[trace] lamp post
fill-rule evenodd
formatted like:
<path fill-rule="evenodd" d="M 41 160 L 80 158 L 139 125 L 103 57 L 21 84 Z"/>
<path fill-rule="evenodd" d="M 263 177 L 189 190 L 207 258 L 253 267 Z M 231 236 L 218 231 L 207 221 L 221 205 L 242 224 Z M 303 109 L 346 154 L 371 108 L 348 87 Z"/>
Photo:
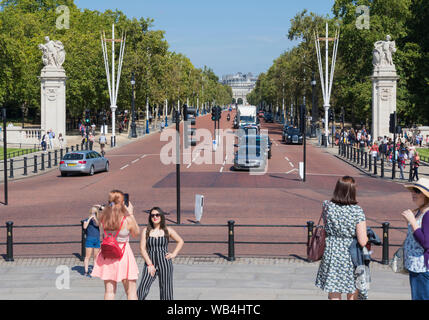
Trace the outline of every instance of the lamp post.
<path fill-rule="evenodd" d="M 132 113 L 131 132 L 131 138 L 137 138 L 136 128 L 135 117 L 135 77 L 134 73 L 133 71 L 131 80 L 132 90 Z"/>
<path fill-rule="evenodd" d="M 316 99 L 316 80 L 314 76 L 314 71 L 311 78 L 311 92 L 313 96 L 312 106 L 311 113 L 311 136 L 312 138 L 316 137 L 316 121 L 320 120 L 319 119 L 319 116 L 317 108 Z"/>

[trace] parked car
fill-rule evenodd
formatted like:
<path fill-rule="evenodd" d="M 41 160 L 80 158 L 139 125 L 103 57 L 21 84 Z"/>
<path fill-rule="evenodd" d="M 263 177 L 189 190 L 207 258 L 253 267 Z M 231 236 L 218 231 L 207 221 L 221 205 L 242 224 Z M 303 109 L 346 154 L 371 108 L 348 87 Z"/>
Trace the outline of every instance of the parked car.
<path fill-rule="evenodd" d="M 97 152 L 93 151 L 77 151 L 68 153 L 64 156 L 60 162 L 59 169 L 62 177 L 66 176 L 70 173 L 83 173 L 88 174 L 92 176 L 97 172 L 104 171 L 108 172 L 110 163 L 108 159 L 104 157 Z"/>
<path fill-rule="evenodd" d="M 266 150 L 263 150 L 260 146 L 252 145 L 245 145 L 243 146 L 239 146 L 235 154 L 234 159 L 234 163 L 233 170 L 245 170 L 253 168 L 254 169 L 259 169 L 264 170 L 267 164 L 267 158 L 268 154 Z"/>
<path fill-rule="evenodd" d="M 272 155 L 272 142 L 268 135 L 247 135 L 239 137 L 238 138 L 238 142 L 237 147 L 241 147 L 245 145 L 250 145 L 254 144 L 257 146 L 261 146 L 266 148 L 268 159 L 271 159 Z"/>
<path fill-rule="evenodd" d="M 288 128 L 288 129 L 285 136 L 285 143 L 288 144 L 302 144 L 303 142 L 303 136 L 300 129 L 296 128 Z"/>

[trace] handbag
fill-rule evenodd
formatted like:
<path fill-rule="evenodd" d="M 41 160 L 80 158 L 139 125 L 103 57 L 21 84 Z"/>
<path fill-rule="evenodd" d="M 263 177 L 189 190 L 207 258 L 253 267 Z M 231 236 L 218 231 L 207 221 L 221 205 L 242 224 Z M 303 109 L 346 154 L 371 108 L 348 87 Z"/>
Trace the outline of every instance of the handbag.
<path fill-rule="evenodd" d="M 321 260 L 322 257 L 324 252 L 325 246 L 325 242 L 326 234 L 324 226 L 320 226 L 320 223 L 322 219 L 324 211 L 323 210 L 318 223 L 318 224 L 312 235 L 307 247 L 307 259 L 311 262 L 315 262 Z"/>
<path fill-rule="evenodd" d="M 405 268 L 404 263 L 404 251 L 403 247 L 400 247 L 395 253 L 391 261 L 390 262 L 390 266 L 393 271 L 393 272 L 398 273 L 404 274 L 408 274 L 408 270 Z"/>

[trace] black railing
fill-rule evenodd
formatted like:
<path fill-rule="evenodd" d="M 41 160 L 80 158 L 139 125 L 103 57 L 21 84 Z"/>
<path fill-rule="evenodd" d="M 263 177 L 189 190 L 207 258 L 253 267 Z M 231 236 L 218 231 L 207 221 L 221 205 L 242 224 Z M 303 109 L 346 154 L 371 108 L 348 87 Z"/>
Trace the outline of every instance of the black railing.
<path fill-rule="evenodd" d="M 178 227 L 207 228 L 225 228 L 226 240 L 207 241 L 207 240 L 185 240 L 186 243 L 207 244 L 224 244 L 228 245 L 227 261 L 233 261 L 236 259 L 235 254 L 235 246 L 239 244 L 280 245 L 303 245 L 307 246 L 312 236 L 314 228 L 321 227 L 314 224 L 314 221 L 308 221 L 306 225 L 252 225 L 236 224 L 232 220 L 225 224 L 214 224 L 208 225 L 194 224 L 177 224 L 173 226 Z M 84 219 L 80 224 L 70 225 L 44 225 L 14 226 L 13 221 L 6 222 L 6 226 L 0 227 L 0 229 L 6 229 L 6 243 L 0 243 L 0 245 L 6 245 L 6 252 L 5 261 L 14 261 L 14 257 L 13 252 L 14 246 L 21 245 L 48 245 L 81 244 L 81 251 L 80 258 L 83 262 L 85 255 L 86 232 L 84 228 Z M 235 241 L 235 232 L 236 228 L 303 228 L 307 230 L 307 238 L 300 241 L 283 242 L 275 241 Z M 50 242 L 46 241 L 40 242 L 14 242 L 13 237 L 14 229 L 35 228 L 77 228 L 80 227 L 80 240 Z M 407 228 L 397 227 L 390 227 L 389 222 L 385 222 L 380 226 L 372 226 L 372 230 L 381 229 L 383 233 L 382 237 L 382 264 L 389 264 L 389 247 L 399 247 L 403 244 L 392 244 L 389 240 L 389 230 L 407 230 Z M 139 241 L 135 240 L 129 243 L 139 243 Z"/>

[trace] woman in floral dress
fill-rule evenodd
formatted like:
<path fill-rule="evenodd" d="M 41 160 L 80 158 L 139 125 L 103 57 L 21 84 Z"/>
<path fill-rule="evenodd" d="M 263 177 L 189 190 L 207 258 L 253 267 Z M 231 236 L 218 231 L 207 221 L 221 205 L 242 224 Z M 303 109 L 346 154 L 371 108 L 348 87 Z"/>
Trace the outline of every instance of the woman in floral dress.
<path fill-rule="evenodd" d="M 355 237 L 357 237 L 359 243 L 362 247 L 366 245 L 368 241 L 365 215 L 361 207 L 357 205 L 356 196 L 356 185 L 355 180 L 351 177 L 346 176 L 338 180 L 332 200 L 323 202 L 323 218 L 326 234 L 326 244 L 323 256 L 319 266 L 316 282 L 316 286 L 327 292 L 329 300 L 337 300 L 341 299 L 341 294 L 347 294 L 347 300 L 353 300 L 357 299 L 357 295 L 356 278 L 349 248 Z"/>

